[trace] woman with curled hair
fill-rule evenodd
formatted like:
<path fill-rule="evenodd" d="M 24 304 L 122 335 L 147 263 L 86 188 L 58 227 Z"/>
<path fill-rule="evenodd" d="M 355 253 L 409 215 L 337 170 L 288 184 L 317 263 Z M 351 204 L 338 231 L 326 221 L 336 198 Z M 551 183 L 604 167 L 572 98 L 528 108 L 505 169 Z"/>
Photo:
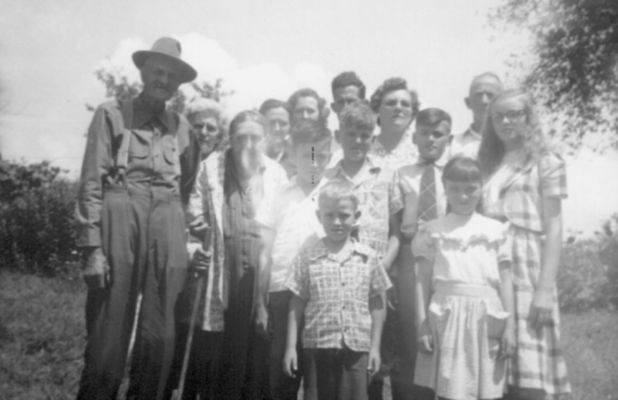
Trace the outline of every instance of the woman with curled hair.
<path fill-rule="evenodd" d="M 199 98 L 190 102 L 186 107 L 185 114 L 194 132 L 197 136 L 200 146 L 200 156 L 202 160 L 215 150 L 222 149 L 227 143 L 226 121 L 223 114 L 223 110 L 220 104 L 213 99 Z"/>
<path fill-rule="evenodd" d="M 371 96 L 370 102 L 372 110 L 377 114 L 377 122 L 380 129 L 370 153 L 379 165 L 387 165 L 391 168 L 396 169 L 416 162 L 417 151 L 412 142 L 412 134 L 409 129 L 419 110 L 420 105 L 417 92 L 409 88 L 405 79 L 394 77 L 384 81 Z"/>
<path fill-rule="evenodd" d="M 268 217 L 275 214 L 272 209 L 275 195 L 287 180 L 285 172 L 279 165 L 264 154 L 266 123 L 262 115 L 255 111 L 244 111 L 234 116 L 229 129 L 230 148 L 216 152 L 202 162 L 196 183 L 189 202 L 188 212 L 192 234 L 202 235 L 208 226 L 212 228 L 207 240 L 213 253 L 208 266 L 208 283 L 205 296 L 200 304 L 202 308 L 200 329 L 223 332 L 218 390 L 216 399 L 261 399 L 269 397 L 267 360 L 268 354 L 268 339 L 266 334 L 267 318 L 268 271 L 265 244 L 271 237 L 273 224 Z M 202 251 L 196 250 L 197 263 L 205 259 Z"/>
<path fill-rule="evenodd" d="M 512 242 L 513 276 L 515 298 L 514 317 L 516 341 L 516 351 L 512 360 L 508 382 L 510 399 L 527 400 L 539 400 L 551 396 L 558 396 L 571 391 L 566 368 L 559 342 L 559 316 L 556 285 L 556 277 L 559 267 L 562 242 L 562 200 L 567 197 L 565 162 L 551 147 L 542 130 L 530 96 L 521 90 L 509 90 L 500 94 L 490 103 L 484 124 L 479 152 L 479 161 L 485 182 L 483 200 L 484 214 L 509 223 L 509 238 Z"/>
<path fill-rule="evenodd" d="M 303 119 L 312 119 L 326 124 L 330 112 L 325 99 L 319 96 L 319 94 L 314 90 L 310 88 L 305 88 L 295 91 L 289 98 L 287 103 L 290 114 L 291 124 Z"/>

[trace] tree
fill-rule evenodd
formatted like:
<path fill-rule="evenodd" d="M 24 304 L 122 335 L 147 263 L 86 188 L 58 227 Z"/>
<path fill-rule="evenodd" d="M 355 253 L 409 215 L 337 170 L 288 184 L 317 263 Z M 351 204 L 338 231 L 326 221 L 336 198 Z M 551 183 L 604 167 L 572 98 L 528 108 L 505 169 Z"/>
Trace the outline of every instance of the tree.
<path fill-rule="evenodd" d="M 130 80 L 123 72 L 122 68 L 112 67 L 100 68 L 95 71 L 96 79 L 104 85 L 106 92 L 106 97 L 112 98 L 113 97 L 119 100 L 125 100 L 134 97 L 140 93 L 142 86 L 141 82 Z M 181 87 L 170 101 L 170 107 L 174 110 L 182 113 L 187 103 L 192 100 L 199 97 L 212 99 L 218 102 L 226 96 L 232 94 L 232 92 L 223 90 L 223 83 L 222 79 L 216 79 L 214 83 L 206 82 L 192 82 Z M 94 107 L 88 103 L 86 106 L 88 110 L 94 111 Z"/>
<path fill-rule="evenodd" d="M 524 86 L 534 94 L 539 104 L 550 112 L 554 121 L 560 124 L 564 129 L 556 133 L 557 137 L 575 148 L 581 145 L 584 138 L 596 132 L 615 146 L 618 141 L 618 0 L 506 0 L 489 14 L 495 28 L 500 22 L 517 29 L 523 29 L 532 35 L 533 66 L 524 72 Z M 510 65 L 515 69 L 520 68 L 523 54 L 513 54 Z"/>

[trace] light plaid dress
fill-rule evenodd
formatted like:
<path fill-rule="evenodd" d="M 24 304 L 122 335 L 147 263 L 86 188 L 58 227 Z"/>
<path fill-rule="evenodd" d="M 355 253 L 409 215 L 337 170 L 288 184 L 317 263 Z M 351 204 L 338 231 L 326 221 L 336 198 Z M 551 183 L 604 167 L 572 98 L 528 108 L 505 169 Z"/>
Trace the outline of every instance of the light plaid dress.
<path fill-rule="evenodd" d="M 509 231 L 513 245 L 512 251 L 514 288 L 515 294 L 515 316 L 517 345 L 516 354 L 512 361 L 508 382 L 515 387 L 540 389 L 551 395 L 570 393 L 571 389 L 567 376 L 567 371 L 559 341 L 560 333 L 558 303 L 556 299 L 553 314 L 553 324 L 544 326 L 540 331 L 532 329 L 527 322 L 530 307 L 540 274 L 544 234 L 542 218 L 542 197 L 566 198 L 567 194 L 565 163 L 559 156 L 554 154 L 546 154 L 537 162 L 531 161 L 510 165 L 504 162 L 500 169 L 508 168 L 506 179 L 490 180 L 484 188 L 484 213 L 489 216 L 508 221 L 512 224 Z M 494 200 L 488 193 L 497 189 L 491 185 L 498 185 L 498 200 Z"/>

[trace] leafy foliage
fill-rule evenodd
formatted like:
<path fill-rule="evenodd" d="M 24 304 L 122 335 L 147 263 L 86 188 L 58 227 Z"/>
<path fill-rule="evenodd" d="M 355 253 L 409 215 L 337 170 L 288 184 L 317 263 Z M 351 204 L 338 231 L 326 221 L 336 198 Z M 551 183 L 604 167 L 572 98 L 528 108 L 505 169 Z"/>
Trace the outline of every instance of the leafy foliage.
<path fill-rule="evenodd" d="M 611 220 L 604 224 L 603 231 L 598 233 L 596 238 L 572 242 L 567 244 L 563 251 L 562 258 L 563 262 L 557 281 L 559 292 L 559 302 L 562 309 L 568 311 L 580 311 L 592 309 L 618 308 L 618 215 L 614 215 Z"/>
<path fill-rule="evenodd" d="M 75 196 L 76 190 L 75 184 L 61 178 L 62 169 L 52 166 L 47 162 L 28 164 L 0 161 L 0 185 L 3 189 L 0 193 L 0 267 L 11 267 L 38 273 L 53 274 L 65 272 L 76 257 L 74 217 Z"/>
<path fill-rule="evenodd" d="M 199 83 L 193 82 L 183 85 L 175 94 L 169 103 L 171 109 L 181 113 L 183 112 L 187 103 L 195 98 L 203 98 L 212 99 L 218 102 L 224 97 L 233 93 L 223 89 L 223 79 L 217 79 L 214 83 L 204 82 Z M 94 72 L 97 79 L 105 87 L 106 97 L 112 98 L 113 97 L 119 100 L 126 100 L 136 96 L 140 93 L 142 86 L 141 82 L 132 81 L 118 69 L 110 69 L 101 68 Z M 95 107 L 88 104 L 86 106 L 88 110 L 94 111 Z M 187 90 L 184 86 L 189 86 Z"/>
<path fill-rule="evenodd" d="M 599 132 L 613 144 L 618 143 L 618 89 L 618 0 L 505 0 L 489 15 L 495 27 L 504 22 L 514 28 L 526 31 L 532 35 L 535 60 L 531 69 L 525 71 L 525 86 L 534 93 L 541 104 L 553 114 L 554 120 L 565 128 L 556 135 L 574 148 L 580 145 L 585 136 L 591 132 Z M 515 70 L 521 67 L 522 54 L 513 54 L 511 65 Z"/>

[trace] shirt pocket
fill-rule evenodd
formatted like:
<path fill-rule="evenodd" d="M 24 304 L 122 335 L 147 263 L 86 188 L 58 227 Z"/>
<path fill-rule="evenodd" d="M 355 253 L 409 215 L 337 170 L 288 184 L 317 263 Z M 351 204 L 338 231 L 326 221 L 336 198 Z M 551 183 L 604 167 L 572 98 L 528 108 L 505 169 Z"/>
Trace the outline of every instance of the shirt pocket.
<path fill-rule="evenodd" d="M 163 157 L 165 161 L 168 165 L 174 165 L 177 163 L 178 155 L 178 148 L 173 138 L 169 137 L 162 140 L 162 149 Z"/>
<path fill-rule="evenodd" d="M 132 130 L 131 133 L 131 138 L 129 146 L 129 157 L 137 159 L 142 160 L 150 156 L 150 149 L 151 133 L 146 131 Z"/>

